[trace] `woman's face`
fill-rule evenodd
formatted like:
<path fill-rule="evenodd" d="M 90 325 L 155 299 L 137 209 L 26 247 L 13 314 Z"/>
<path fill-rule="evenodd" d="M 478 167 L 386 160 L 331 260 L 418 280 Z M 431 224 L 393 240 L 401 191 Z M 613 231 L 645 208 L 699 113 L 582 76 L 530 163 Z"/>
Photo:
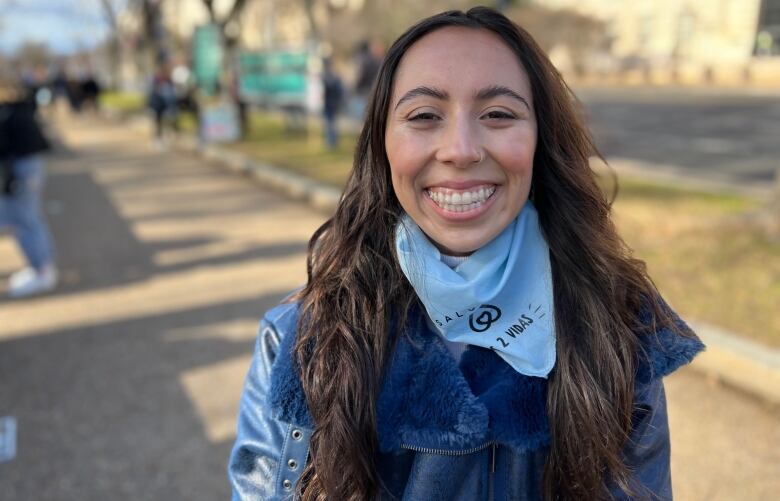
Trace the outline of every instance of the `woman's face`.
<path fill-rule="evenodd" d="M 478 249 L 496 237 L 517 215 L 527 200 L 531 184 L 533 161 L 537 138 L 537 128 L 529 80 L 515 53 L 496 35 L 488 31 L 461 27 L 446 27 L 430 33 L 413 44 L 404 55 L 395 74 L 386 130 L 385 143 L 395 193 L 403 208 L 443 253 L 454 255 L 466 255 Z"/>

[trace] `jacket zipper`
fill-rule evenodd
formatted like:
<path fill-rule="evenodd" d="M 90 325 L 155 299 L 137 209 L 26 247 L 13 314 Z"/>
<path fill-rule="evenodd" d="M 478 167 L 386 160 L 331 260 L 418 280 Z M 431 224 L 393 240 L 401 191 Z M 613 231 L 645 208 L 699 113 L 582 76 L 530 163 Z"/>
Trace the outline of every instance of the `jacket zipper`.
<path fill-rule="evenodd" d="M 493 442 L 491 450 L 491 455 L 489 473 L 489 495 L 488 499 L 492 501 L 494 499 L 495 495 L 494 476 L 495 478 L 496 465 L 497 445 Z"/>
<path fill-rule="evenodd" d="M 466 455 L 481 451 L 496 444 L 493 440 L 484 444 L 469 449 L 461 450 L 454 450 L 436 449 L 414 446 L 406 444 L 401 444 L 401 448 L 418 452 L 421 452 L 429 454 L 436 454 L 448 456 L 459 456 Z"/>

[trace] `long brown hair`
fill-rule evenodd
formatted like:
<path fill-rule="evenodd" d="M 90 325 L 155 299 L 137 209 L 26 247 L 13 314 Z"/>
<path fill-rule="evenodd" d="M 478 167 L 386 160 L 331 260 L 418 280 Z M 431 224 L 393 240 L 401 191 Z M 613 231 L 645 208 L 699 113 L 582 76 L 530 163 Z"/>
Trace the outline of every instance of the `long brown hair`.
<path fill-rule="evenodd" d="M 301 369 L 301 379 L 315 427 L 311 440 L 310 458 L 298 487 L 303 499 L 369 499 L 378 495 L 380 483 L 374 461 L 377 446 L 375 405 L 385 368 L 399 329 L 404 325 L 406 312 L 417 300 L 395 257 L 393 233 L 402 209 L 393 191 L 384 141 L 394 75 L 406 50 L 424 35 L 449 25 L 488 30 L 498 35 L 516 55 L 530 78 L 538 127 L 531 193 L 551 255 L 557 335 L 557 364 L 549 379 L 547 408 L 552 438 L 544 475 L 544 494 L 547 499 L 593 499 L 606 496 L 607 480 L 630 492 L 628 471 L 619 456 L 630 432 L 639 330 L 637 318 L 641 303 L 649 303 L 655 321 L 670 325 L 642 262 L 633 258 L 610 220 L 610 204 L 600 189 L 588 160 L 597 151 L 578 113 L 576 98 L 530 35 L 501 14 L 489 8 L 478 7 L 465 12 L 449 11 L 428 18 L 411 27 L 391 46 L 379 72 L 356 149 L 353 168 L 334 216 L 315 232 L 309 245 L 307 286 L 296 296 L 302 302 L 295 353 Z"/>

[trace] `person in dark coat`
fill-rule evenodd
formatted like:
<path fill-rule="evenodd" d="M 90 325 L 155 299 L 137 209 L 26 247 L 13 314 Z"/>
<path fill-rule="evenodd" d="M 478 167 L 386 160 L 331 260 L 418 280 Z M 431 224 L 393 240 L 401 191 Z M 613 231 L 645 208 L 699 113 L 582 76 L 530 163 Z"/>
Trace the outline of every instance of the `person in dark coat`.
<path fill-rule="evenodd" d="M 7 293 L 12 297 L 24 297 L 48 291 L 57 285 L 57 272 L 52 238 L 42 208 L 42 198 L 45 176 L 45 169 L 42 153 L 49 149 L 49 144 L 36 119 L 34 98 L 12 83 L 0 80 L 0 163 L 2 167 L 2 192 L 0 196 L 0 227 L 10 228 L 27 262 L 27 266 L 10 277 Z"/>
<path fill-rule="evenodd" d="M 364 41 L 359 44 L 356 54 L 357 76 L 354 86 L 350 102 L 350 112 L 354 118 L 360 119 L 364 118 L 366 104 L 382 61 L 383 55 L 383 45 L 378 41 Z"/>
<path fill-rule="evenodd" d="M 339 139 L 337 119 L 343 103 L 344 95 L 344 88 L 342 80 L 338 74 L 333 69 L 331 60 L 327 58 L 323 60 L 323 72 L 322 76 L 323 94 L 323 115 L 325 131 L 325 139 L 327 147 L 332 150 L 337 148 Z"/>
<path fill-rule="evenodd" d="M 163 146 L 164 130 L 166 122 L 175 125 L 177 112 L 175 88 L 171 76 L 169 64 L 165 62 L 160 62 L 150 84 L 147 103 L 148 107 L 152 110 L 155 124 L 154 134 L 158 145 Z"/>
<path fill-rule="evenodd" d="M 93 73 L 89 72 L 84 78 L 81 83 L 81 93 L 83 101 L 83 104 L 95 111 L 99 108 L 99 101 L 101 90 L 101 88 Z"/>

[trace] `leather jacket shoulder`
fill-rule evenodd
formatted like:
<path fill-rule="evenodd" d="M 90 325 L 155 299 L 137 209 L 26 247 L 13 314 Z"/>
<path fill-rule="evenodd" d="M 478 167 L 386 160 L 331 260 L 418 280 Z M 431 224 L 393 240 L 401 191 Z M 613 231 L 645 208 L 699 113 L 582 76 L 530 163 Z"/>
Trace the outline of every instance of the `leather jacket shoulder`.
<path fill-rule="evenodd" d="M 550 439 L 546 413 L 546 379 L 520 375 L 490 350 L 469 347 L 458 366 L 439 337 L 429 332 L 420 318 L 398 342 L 377 402 L 378 468 L 385 484 L 382 498 L 413 500 L 488 499 L 541 500 L 541 477 Z M 313 427 L 292 354 L 298 315 L 298 304 L 288 302 L 269 311 L 260 324 L 255 353 L 242 396 L 237 433 L 228 468 L 234 500 L 268 500 L 291 499 L 308 456 L 308 445 Z M 694 335 L 682 336 L 670 330 L 661 330 L 643 340 L 643 356 L 637 373 L 632 433 L 622 456 L 632 472 L 632 485 L 658 499 L 672 499 L 669 460 L 670 449 L 666 405 L 662 377 L 691 360 L 704 346 Z M 631 499 L 614 485 L 611 490 L 615 499 Z M 452 482 L 453 472 L 460 472 L 460 482 Z M 681 330 L 688 329 L 680 319 Z"/>
<path fill-rule="evenodd" d="M 278 358 L 280 348 L 285 337 L 293 337 L 297 318 L 297 306 L 293 304 L 283 304 L 269 311 L 260 324 L 253 359 L 246 379 L 240 406 L 237 428 L 237 438 L 230 457 L 228 473 L 233 489 L 233 500 L 262 500 L 266 501 L 290 498 L 295 484 L 299 479 L 308 455 L 308 445 L 312 430 L 280 419 L 271 412 L 268 403 L 272 369 Z"/>

